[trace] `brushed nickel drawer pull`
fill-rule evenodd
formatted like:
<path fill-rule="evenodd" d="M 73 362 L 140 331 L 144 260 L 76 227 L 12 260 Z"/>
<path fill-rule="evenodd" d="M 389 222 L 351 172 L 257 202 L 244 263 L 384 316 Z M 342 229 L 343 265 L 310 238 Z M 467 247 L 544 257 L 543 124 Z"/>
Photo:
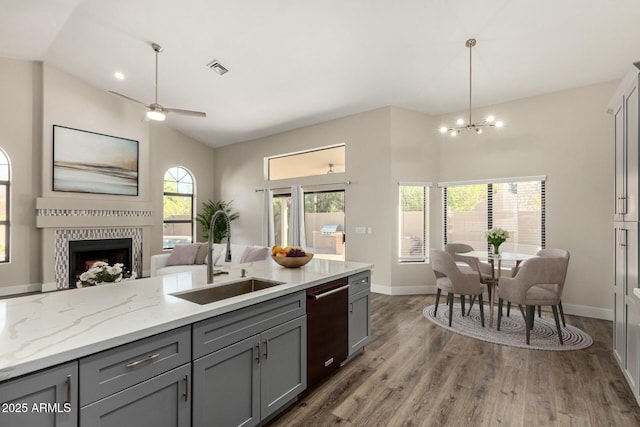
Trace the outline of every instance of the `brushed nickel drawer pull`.
<path fill-rule="evenodd" d="M 128 368 L 132 368 L 140 364 L 151 361 L 156 358 L 160 356 L 160 355 L 161 354 L 157 353 L 148 356 L 144 358 L 130 363 L 125 366 Z"/>
<path fill-rule="evenodd" d="M 184 378 L 185 386 L 183 396 L 184 396 L 184 400 L 185 402 L 188 401 L 189 391 L 189 379 L 188 375 L 185 375 Z"/>
<path fill-rule="evenodd" d="M 71 402 L 71 389 L 72 375 L 67 375 L 66 384 L 66 392 L 67 396 L 66 399 L 66 403 L 70 404 Z"/>
<path fill-rule="evenodd" d="M 309 294 L 309 297 L 315 300 L 321 299 L 328 296 L 333 294 L 344 290 L 349 288 L 349 285 L 344 285 L 344 286 L 319 294 Z"/>
<path fill-rule="evenodd" d="M 269 342 L 268 339 L 265 339 L 264 344 L 265 342 L 265 350 L 264 357 L 265 355 L 265 360 L 268 359 L 269 346 Z"/>
<path fill-rule="evenodd" d="M 255 348 L 257 352 L 256 359 L 255 359 L 258 364 L 260 364 L 261 351 L 260 348 L 260 342 L 258 341 L 255 346 Z"/>

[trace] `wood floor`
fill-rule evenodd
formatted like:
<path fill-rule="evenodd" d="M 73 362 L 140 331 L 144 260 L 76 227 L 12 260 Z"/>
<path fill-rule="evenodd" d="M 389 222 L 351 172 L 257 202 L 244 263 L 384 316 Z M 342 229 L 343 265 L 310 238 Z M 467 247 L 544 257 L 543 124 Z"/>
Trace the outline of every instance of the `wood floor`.
<path fill-rule="evenodd" d="M 640 426 L 640 410 L 612 355 L 612 322 L 567 315 L 567 323 L 577 326 L 591 335 L 595 343 L 589 348 L 581 351 L 549 352 L 508 347 L 483 342 L 444 330 L 422 316 L 423 308 L 434 303 L 434 296 L 396 296 L 372 295 L 372 339 L 365 352 L 320 385 L 306 394 L 288 410 L 271 422 L 269 426 L 497 426 Z"/>

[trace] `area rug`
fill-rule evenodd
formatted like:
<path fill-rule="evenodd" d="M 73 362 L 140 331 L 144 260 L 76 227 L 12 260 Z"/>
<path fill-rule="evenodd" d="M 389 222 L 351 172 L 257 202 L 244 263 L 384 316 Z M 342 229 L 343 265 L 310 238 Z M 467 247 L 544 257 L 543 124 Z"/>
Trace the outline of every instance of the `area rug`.
<path fill-rule="evenodd" d="M 488 307 L 485 305 L 485 327 L 481 327 L 479 308 L 477 304 L 472 308 L 470 315 L 462 317 L 459 303 L 454 305 L 452 327 L 448 327 L 449 306 L 441 303 L 438 307 L 437 316 L 433 316 L 435 305 L 428 306 L 422 311 L 425 317 L 440 326 L 453 332 L 473 338 L 497 344 L 531 349 L 555 351 L 567 351 L 584 349 L 592 345 L 593 341 L 589 335 L 578 328 L 568 325 L 562 328 L 562 335 L 565 345 L 560 345 L 554 319 L 546 316 L 540 317 L 536 316 L 530 338 L 530 345 L 526 345 L 525 322 L 518 308 L 511 310 L 510 317 L 503 316 L 500 331 L 496 330 L 497 322 L 497 307 L 494 313 L 494 326 L 489 328 L 489 316 Z M 506 307 L 502 313 L 506 313 Z"/>

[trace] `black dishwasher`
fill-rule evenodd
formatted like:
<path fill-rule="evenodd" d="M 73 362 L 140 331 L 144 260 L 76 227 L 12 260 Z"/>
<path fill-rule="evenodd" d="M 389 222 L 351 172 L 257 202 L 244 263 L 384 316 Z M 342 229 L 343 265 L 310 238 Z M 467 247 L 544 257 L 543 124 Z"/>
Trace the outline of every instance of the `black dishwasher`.
<path fill-rule="evenodd" d="M 307 387 L 311 387 L 330 373 L 337 369 L 347 356 L 348 346 L 348 278 L 343 278 L 316 286 L 307 290 Z"/>

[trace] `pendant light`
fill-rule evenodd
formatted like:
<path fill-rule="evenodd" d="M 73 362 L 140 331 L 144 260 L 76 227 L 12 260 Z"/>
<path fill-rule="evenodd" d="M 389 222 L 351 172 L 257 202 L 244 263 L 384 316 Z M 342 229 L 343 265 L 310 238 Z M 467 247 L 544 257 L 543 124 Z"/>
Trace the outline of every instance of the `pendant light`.
<path fill-rule="evenodd" d="M 440 133 L 448 133 L 452 136 L 456 136 L 464 130 L 473 131 L 480 135 L 483 131 L 483 128 L 492 127 L 502 127 L 503 123 L 500 121 L 496 121 L 494 116 L 490 115 L 483 120 L 474 123 L 471 116 L 472 106 L 472 49 L 476 44 L 476 39 L 471 38 L 466 41 L 465 45 L 469 50 L 469 101 L 468 122 L 465 122 L 464 119 L 460 118 L 456 121 L 457 126 L 449 127 L 443 125 L 440 129 Z"/>

